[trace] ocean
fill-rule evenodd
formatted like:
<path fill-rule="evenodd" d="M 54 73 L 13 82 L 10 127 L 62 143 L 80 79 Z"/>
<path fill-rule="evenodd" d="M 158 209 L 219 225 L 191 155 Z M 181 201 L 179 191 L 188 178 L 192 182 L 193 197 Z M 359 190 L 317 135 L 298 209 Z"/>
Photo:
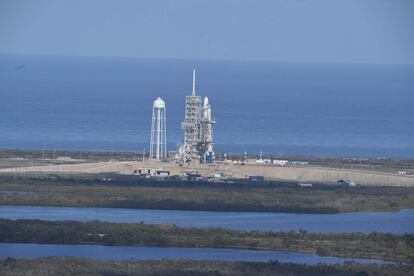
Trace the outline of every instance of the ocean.
<path fill-rule="evenodd" d="M 249 156 L 258 155 L 260 151 L 278 156 L 293 155 L 414 158 L 414 66 L 402 65 L 371 65 L 227 61 L 58 56 L 0 55 L 0 148 L 132 151 L 140 152 L 149 148 L 152 103 L 158 95 L 165 100 L 167 109 L 167 134 L 168 150 L 175 150 L 183 140 L 183 132 L 180 127 L 184 114 L 185 96 L 192 92 L 192 70 L 197 69 L 197 94 L 209 97 L 216 123 L 214 129 L 216 152 L 234 154 L 247 152 Z"/>

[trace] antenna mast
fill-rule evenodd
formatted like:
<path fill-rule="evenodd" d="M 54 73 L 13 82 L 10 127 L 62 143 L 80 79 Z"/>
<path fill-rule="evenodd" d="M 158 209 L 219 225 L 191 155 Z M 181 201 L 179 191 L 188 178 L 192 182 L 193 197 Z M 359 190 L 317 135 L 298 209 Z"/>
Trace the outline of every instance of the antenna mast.
<path fill-rule="evenodd" d="M 196 72 L 194 68 L 193 73 L 193 83 L 192 92 L 192 96 L 195 96 L 196 95 L 195 88 L 195 84 Z"/>

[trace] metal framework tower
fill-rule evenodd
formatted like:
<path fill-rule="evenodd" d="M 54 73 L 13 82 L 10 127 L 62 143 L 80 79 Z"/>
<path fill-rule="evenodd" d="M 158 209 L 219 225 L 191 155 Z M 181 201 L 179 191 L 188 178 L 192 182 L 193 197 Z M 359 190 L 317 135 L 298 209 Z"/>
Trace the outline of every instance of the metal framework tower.
<path fill-rule="evenodd" d="M 210 163 L 214 162 L 213 141 L 213 134 L 212 125 L 214 122 L 211 117 L 211 106 L 208 101 L 208 97 L 205 97 L 203 107 L 201 97 L 196 95 L 196 90 L 195 85 L 196 77 L 195 70 L 193 70 L 193 82 L 192 95 L 186 96 L 185 115 L 184 122 L 182 122 L 182 127 L 184 130 L 184 142 L 179 151 L 179 160 L 184 163 L 189 163 L 197 160 L 201 162 L 206 162 Z"/>
<path fill-rule="evenodd" d="M 193 78 L 192 95 L 186 97 L 185 114 L 185 118 L 183 123 L 182 121 L 182 127 L 184 130 L 184 143 L 180 150 L 180 157 L 181 161 L 187 163 L 199 159 L 198 152 L 198 144 L 200 140 L 200 125 L 199 119 L 201 115 L 201 96 L 196 96 L 195 81 L 196 75 L 193 69 Z"/>
<path fill-rule="evenodd" d="M 150 153 L 149 158 L 159 160 L 167 158 L 166 139 L 166 106 L 164 101 L 159 97 L 153 102 L 152 122 L 151 129 Z"/>

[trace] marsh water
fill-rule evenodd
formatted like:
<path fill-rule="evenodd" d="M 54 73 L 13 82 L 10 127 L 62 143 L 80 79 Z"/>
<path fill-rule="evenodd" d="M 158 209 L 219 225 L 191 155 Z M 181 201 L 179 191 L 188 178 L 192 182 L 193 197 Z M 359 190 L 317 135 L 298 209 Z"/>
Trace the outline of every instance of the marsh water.
<path fill-rule="evenodd" d="M 0 243 L 0 259 L 4 259 L 8 257 L 30 259 L 49 256 L 70 256 L 97 259 L 98 260 L 150 260 L 173 259 L 212 260 L 243 261 L 248 261 L 265 262 L 273 260 L 277 260 L 281 262 L 315 264 L 322 262 L 328 264 L 333 264 L 351 261 L 362 263 L 388 263 L 380 260 L 356 259 L 333 257 L 326 257 L 311 253 L 304 253 L 277 251 L 265 251 L 249 250 L 227 249 L 203 248 L 185 248 L 163 247 L 129 246 L 78 245 L 35 244 L 13 243 Z"/>
<path fill-rule="evenodd" d="M 365 233 L 374 232 L 387 232 L 397 234 L 414 233 L 414 209 L 406 209 L 396 212 L 364 212 L 329 214 L 306 214 L 282 213 L 236 212 L 219 212 L 137 209 L 109 208 L 50 207 L 30 206 L 0 206 L 0 218 L 15 219 L 67 220 L 82 221 L 97 220 L 118 223 L 134 223 L 143 222 L 147 224 L 173 224 L 184 227 L 219 227 L 240 230 L 286 231 L 302 229 L 311 232 L 333 232 L 337 233 L 350 232 L 360 232 Z"/>

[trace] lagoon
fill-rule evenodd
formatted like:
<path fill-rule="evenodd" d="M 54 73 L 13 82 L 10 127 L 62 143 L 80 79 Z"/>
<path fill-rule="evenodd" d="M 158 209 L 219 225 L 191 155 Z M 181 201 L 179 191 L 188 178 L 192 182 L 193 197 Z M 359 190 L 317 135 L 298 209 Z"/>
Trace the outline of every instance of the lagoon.
<path fill-rule="evenodd" d="M 327 264 L 334 264 L 352 261 L 365 264 L 372 263 L 391 263 L 386 261 L 370 259 L 357 259 L 320 256 L 314 253 L 305 253 L 278 251 L 265 251 L 249 250 L 227 249 L 203 248 L 185 248 L 163 247 L 129 246 L 80 245 L 35 244 L 15 243 L 0 243 L 0 259 L 5 259 L 8 257 L 30 259 L 51 256 L 68 256 L 94 259 L 99 260 L 150 260 L 173 259 L 210 260 L 241 261 L 245 261 L 266 262 L 276 260 L 280 262 L 284 262 L 304 264 L 317 264 L 321 262 Z"/>
<path fill-rule="evenodd" d="M 173 224 L 183 227 L 197 227 L 201 228 L 216 227 L 239 230 L 276 231 L 297 231 L 301 229 L 311 232 L 331 232 L 335 233 L 358 232 L 366 233 L 375 232 L 386 232 L 395 234 L 414 233 L 414 209 L 406 209 L 396 212 L 363 212 L 328 214 L 305 214 L 283 213 L 237 212 L 184 211 L 174 210 L 129 209 L 123 208 L 100 208 L 66 207 L 18 206 L 0 206 L 0 218 L 9 219 L 35 219 L 55 221 L 60 220 L 88 221 L 95 220 L 117 223 L 136 223 L 143 222 L 147 224 Z"/>

